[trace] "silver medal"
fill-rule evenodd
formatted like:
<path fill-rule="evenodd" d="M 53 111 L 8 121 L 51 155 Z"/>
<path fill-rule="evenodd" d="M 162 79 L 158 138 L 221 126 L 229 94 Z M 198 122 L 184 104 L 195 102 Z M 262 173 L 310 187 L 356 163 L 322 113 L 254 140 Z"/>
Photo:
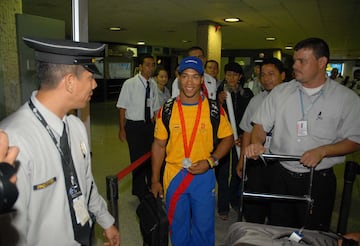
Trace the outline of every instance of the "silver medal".
<path fill-rule="evenodd" d="M 192 164 L 191 160 L 188 158 L 184 158 L 182 161 L 182 165 L 185 169 L 189 168 Z"/>

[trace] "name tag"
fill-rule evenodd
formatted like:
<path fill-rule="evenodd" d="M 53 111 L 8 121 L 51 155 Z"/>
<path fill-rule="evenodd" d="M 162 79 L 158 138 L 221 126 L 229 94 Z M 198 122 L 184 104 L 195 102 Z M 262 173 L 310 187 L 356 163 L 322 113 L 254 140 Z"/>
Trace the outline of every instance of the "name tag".
<path fill-rule="evenodd" d="M 265 139 L 264 147 L 267 149 L 269 149 L 272 137 L 273 136 L 266 136 L 266 141 Z"/>
<path fill-rule="evenodd" d="M 85 225 L 90 218 L 88 211 L 85 205 L 85 200 L 83 195 L 82 195 L 74 199 L 73 200 L 73 206 L 75 213 L 76 219 L 78 224 L 81 224 L 81 226 Z"/>
<path fill-rule="evenodd" d="M 308 134 L 307 121 L 302 120 L 297 122 L 297 136 L 300 137 L 307 136 Z"/>

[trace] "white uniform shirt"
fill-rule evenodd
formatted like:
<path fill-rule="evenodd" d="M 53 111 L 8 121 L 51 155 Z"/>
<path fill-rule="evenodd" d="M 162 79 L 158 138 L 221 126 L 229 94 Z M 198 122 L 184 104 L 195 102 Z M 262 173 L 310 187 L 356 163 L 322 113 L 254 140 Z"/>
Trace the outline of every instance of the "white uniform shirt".
<path fill-rule="evenodd" d="M 208 92 L 209 99 L 217 100 L 216 99 L 217 83 L 215 79 L 213 77 L 206 73 L 204 73 L 204 82 Z M 172 97 L 177 97 L 180 93 L 178 78 L 176 78 L 173 83 L 172 86 Z"/>
<path fill-rule="evenodd" d="M 120 92 L 116 106 L 118 108 L 122 108 L 126 109 L 125 116 L 126 119 L 136 121 L 141 121 L 145 120 L 145 101 L 147 81 L 142 75 L 138 74 L 137 75 L 125 81 Z M 152 118 L 160 108 L 160 103 L 158 93 L 158 88 L 156 83 L 153 78 L 149 78 L 150 94 L 150 114 Z"/>
<path fill-rule="evenodd" d="M 248 81 L 244 84 L 244 88 L 248 88 L 252 90 L 253 94 L 255 95 L 259 94 L 262 90 L 262 86 L 258 77 L 254 77 L 254 78 Z"/>
<path fill-rule="evenodd" d="M 304 91 L 300 82 L 295 80 L 276 86 L 266 98 L 254 115 L 253 120 L 254 123 L 261 124 L 266 132 L 270 131 L 274 126 L 270 149 L 271 153 L 278 154 L 297 155 L 301 156 L 304 152 L 319 146 L 336 143 L 345 139 L 360 143 L 360 98 L 354 92 L 334 81 L 330 79 L 327 79 L 322 89 L 313 95 L 309 96 Z M 344 156 L 338 156 L 336 157 L 326 157 L 317 165 L 316 170 L 326 169 L 344 161 Z M 298 136 L 297 129 L 297 125 L 298 121 L 302 120 L 302 108 L 299 93 L 302 93 L 305 115 L 304 120 L 307 120 L 307 136 Z M 297 172 L 309 172 L 308 168 L 304 167 L 297 162 L 282 162 L 283 166 L 292 171 Z"/>
<path fill-rule="evenodd" d="M 31 110 L 27 102 L 20 109 L 0 123 L 0 127 L 6 130 L 9 136 L 10 144 L 20 147 L 20 152 L 17 159 L 20 165 L 17 175 L 17 186 L 19 190 L 19 196 L 14 206 L 17 211 L 11 221 L 20 237 L 16 245 L 36 246 L 55 245 L 79 245 L 74 239 L 73 230 L 60 154 L 48 132 Z M 70 146 L 74 163 L 82 193 L 85 197 L 85 201 L 89 204 L 88 208 L 96 217 L 97 223 L 104 229 L 109 227 L 114 223 L 114 219 L 108 211 L 106 202 L 99 194 L 92 175 L 90 152 L 86 130 L 82 122 L 76 117 L 71 115 L 64 118 L 67 125 Z M 63 121 L 47 109 L 35 98 L 36 92 L 31 97 L 32 102 L 47 122 L 56 138 L 60 138 L 63 128 Z M 13 234 L 2 231 L 2 235 L 6 237 L 5 242 L 13 242 Z"/>
<path fill-rule="evenodd" d="M 164 91 L 161 91 L 158 87 L 158 92 L 160 104 L 162 107 L 163 105 L 170 97 L 170 92 L 168 88 L 166 87 L 164 87 Z"/>
<path fill-rule="evenodd" d="M 250 133 L 252 130 L 252 118 L 256 111 L 260 106 L 266 97 L 269 93 L 268 91 L 262 91 L 262 92 L 253 97 L 250 101 L 245 111 L 239 126 L 243 131 Z"/>

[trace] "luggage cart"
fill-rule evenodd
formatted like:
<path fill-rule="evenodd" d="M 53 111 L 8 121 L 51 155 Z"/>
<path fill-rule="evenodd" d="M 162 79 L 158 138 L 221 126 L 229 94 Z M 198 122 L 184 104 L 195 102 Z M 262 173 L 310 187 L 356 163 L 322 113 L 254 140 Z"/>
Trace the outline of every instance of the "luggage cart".
<path fill-rule="evenodd" d="M 270 199 L 285 200 L 302 201 L 307 202 L 307 208 L 305 218 L 304 226 L 306 225 L 309 215 L 313 205 L 312 192 L 312 185 L 313 181 L 314 167 L 310 168 L 310 177 L 308 189 L 308 193 L 303 196 L 298 196 L 279 194 L 268 194 L 264 193 L 248 192 L 244 191 L 246 176 L 246 167 L 247 159 L 245 155 L 244 162 L 242 174 L 242 179 L 241 183 L 242 185 L 240 195 L 239 207 L 238 216 L 238 221 L 241 222 L 243 217 L 243 207 L 244 198 L 261 199 Z M 268 165 L 267 164 L 266 160 L 272 160 L 293 161 L 298 161 L 302 158 L 299 156 L 286 155 L 268 154 L 263 154 L 258 157 L 263 161 L 264 165 Z"/>

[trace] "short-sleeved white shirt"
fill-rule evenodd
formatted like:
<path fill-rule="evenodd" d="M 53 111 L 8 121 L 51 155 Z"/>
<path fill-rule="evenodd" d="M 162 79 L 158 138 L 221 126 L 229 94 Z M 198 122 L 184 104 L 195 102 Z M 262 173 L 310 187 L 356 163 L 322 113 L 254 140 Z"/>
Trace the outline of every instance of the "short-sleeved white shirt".
<path fill-rule="evenodd" d="M 248 132 L 250 133 L 252 130 L 252 118 L 256 111 L 269 93 L 268 91 L 262 91 L 251 99 L 245 111 L 239 126 L 243 131 Z"/>
<path fill-rule="evenodd" d="M 147 80 L 140 74 L 138 74 L 133 77 L 125 81 L 120 92 L 116 106 L 118 108 L 122 108 L 126 109 L 125 118 L 129 120 L 138 121 L 145 120 L 145 102 L 146 94 Z M 160 105 L 157 85 L 153 78 L 149 78 L 150 94 L 150 99 L 151 117 L 160 109 Z"/>
<path fill-rule="evenodd" d="M 171 96 L 170 93 L 169 89 L 166 87 L 164 87 L 164 91 L 162 91 L 158 88 L 159 101 L 161 106 L 163 106 L 163 105 L 170 97 Z"/>
<path fill-rule="evenodd" d="M 360 99 L 354 92 L 334 81 L 328 78 L 321 90 L 313 95 L 308 96 L 304 90 L 300 82 L 293 80 L 275 87 L 267 97 L 256 112 L 252 120 L 255 124 L 261 124 L 266 132 L 270 131 L 274 126 L 270 148 L 270 152 L 275 154 L 292 155 L 297 155 L 301 156 L 305 151 L 321 146 L 329 144 L 333 144 L 345 139 L 360 143 Z M 335 157 L 326 157 L 317 165 L 316 170 L 329 168 L 336 164 L 344 161 L 344 156 L 339 156 Z M 306 172 L 309 170 L 297 162 L 282 162 L 283 166 L 292 171 L 297 172 Z M 297 122 L 301 120 L 307 121 L 307 136 L 298 136 L 297 131 Z M 300 93 L 302 94 L 303 107 L 301 106 Z M 304 117 L 302 116 L 304 111 L 305 113 Z"/>

